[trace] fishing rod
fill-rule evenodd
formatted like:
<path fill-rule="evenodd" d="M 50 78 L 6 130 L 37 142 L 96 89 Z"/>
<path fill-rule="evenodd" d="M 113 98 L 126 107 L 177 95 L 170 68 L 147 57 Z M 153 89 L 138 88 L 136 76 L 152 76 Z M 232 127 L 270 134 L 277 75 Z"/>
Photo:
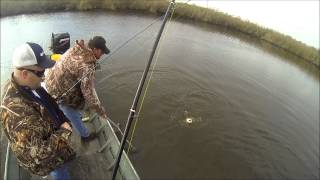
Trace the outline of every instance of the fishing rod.
<path fill-rule="evenodd" d="M 158 33 L 156 40 L 153 46 L 153 48 L 146 66 L 142 76 L 137 90 L 131 107 L 129 113 L 126 126 L 125 128 L 124 135 L 122 138 L 119 151 L 118 150 L 117 158 L 115 162 L 115 166 L 113 170 L 112 179 L 112 180 L 116 180 L 115 179 L 119 166 L 124 147 L 133 119 L 140 96 L 150 67 L 152 61 L 156 50 L 167 20 L 168 19 L 170 10 L 174 7 L 175 3 L 175 0 L 172 0 L 166 11 L 163 21 L 163 22 Z"/>

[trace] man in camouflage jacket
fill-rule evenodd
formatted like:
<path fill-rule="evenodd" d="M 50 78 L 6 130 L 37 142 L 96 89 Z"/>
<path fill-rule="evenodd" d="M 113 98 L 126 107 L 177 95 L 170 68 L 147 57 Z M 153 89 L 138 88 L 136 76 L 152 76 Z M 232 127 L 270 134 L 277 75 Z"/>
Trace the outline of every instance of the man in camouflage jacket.
<path fill-rule="evenodd" d="M 105 118 L 107 117 L 106 111 L 101 104 L 95 89 L 95 66 L 98 59 L 104 54 L 108 54 L 109 50 L 105 44 L 106 42 L 104 38 L 100 36 L 95 36 L 89 42 L 87 48 L 82 40 L 79 44 L 77 41 L 76 45 L 63 54 L 61 58 L 52 69 L 49 70 L 45 80 L 47 91 L 55 98 L 59 101 L 59 107 L 71 121 L 73 125 L 82 137 L 82 140 L 91 140 L 95 135 L 93 131 L 90 135 L 83 122 L 82 123 L 80 110 L 82 110 L 85 105 L 96 112 L 101 116 Z"/>
<path fill-rule="evenodd" d="M 49 68 L 53 66 L 54 62 L 47 58 L 44 54 L 42 49 L 38 44 L 32 43 L 26 43 L 16 49 L 13 55 L 13 65 L 15 68 L 11 78 L 4 87 L 3 91 L 0 111 L 2 126 L 9 141 L 12 150 L 16 155 L 19 165 L 25 168 L 33 174 L 41 176 L 47 175 L 51 172 L 53 179 L 57 179 L 61 178 L 68 179 L 69 175 L 64 163 L 71 160 L 75 157 L 75 153 L 70 145 L 69 140 L 72 130 L 69 124 L 69 120 L 64 115 L 52 98 L 40 85 L 44 72 L 45 68 Z"/>

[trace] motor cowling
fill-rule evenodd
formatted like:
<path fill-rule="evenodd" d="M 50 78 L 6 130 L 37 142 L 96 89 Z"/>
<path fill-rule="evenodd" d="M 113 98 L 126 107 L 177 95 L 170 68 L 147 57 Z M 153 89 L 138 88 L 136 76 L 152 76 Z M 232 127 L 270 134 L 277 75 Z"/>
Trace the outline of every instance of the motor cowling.
<path fill-rule="evenodd" d="M 54 54 L 62 54 L 67 51 L 70 47 L 70 37 L 69 33 L 52 33 L 51 42 L 51 49 Z"/>

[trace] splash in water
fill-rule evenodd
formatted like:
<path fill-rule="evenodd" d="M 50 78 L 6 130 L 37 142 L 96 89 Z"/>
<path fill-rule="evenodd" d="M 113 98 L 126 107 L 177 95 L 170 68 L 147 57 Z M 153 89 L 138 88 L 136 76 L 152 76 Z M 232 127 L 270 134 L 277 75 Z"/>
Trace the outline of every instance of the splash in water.
<path fill-rule="evenodd" d="M 200 117 L 196 117 L 192 116 L 190 112 L 186 110 L 184 110 L 184 119 L 180 122 L 184 125 L 191 125 L 196 123 L 200 123 L 202 120 L 202 118 Z"/>

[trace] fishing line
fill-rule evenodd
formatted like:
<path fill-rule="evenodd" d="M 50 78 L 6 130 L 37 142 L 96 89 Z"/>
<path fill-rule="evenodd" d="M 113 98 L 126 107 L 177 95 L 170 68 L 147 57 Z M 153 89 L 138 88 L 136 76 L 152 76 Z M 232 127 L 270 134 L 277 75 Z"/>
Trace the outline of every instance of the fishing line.
<path fill-rule="evenodd" d="M 129 39 L 116 48 L 109 56 L 102 60 L 101 60 L 99 64 L 103 64 L 102 62 L 110 58 L 111 57 L 117 52 L 125 46 L 131 41 L 137 37 L 148 29 L 156 23 L 163 19 L 164 17 L 164 15 L 162 15 L 154 21 L 148 25 L 143 29 L 135 34 Z M 90 73 L 95 71 L 95 69 L 98 64 L 95 64 L 92 70 L 93 71 L 90 71 L 84 75 L 71 87 L 64 93 L 59 97 L 56 99 L 60 99 L 64 96 L 72 89 L 84 78 Z M 181 15 L 177 17 L 176 17 L 175 21 L 176 20 L 181 17 Z M 191 1 L 192 0 L 189 0 L 184 3 L 187 3 Z"/>
<path fill-rule="evenodd" d="M 127 150 L 127 153 L 131 152 L 130 151 L 131 146 L 130 145 L 132 142 L 135 132 L 137 124 L 139 120 L 139 116 L 142 109 L 143 104 L 149 87 L 150 83 L 155 67 L 157 63 L 161 48 L 163 38 L 162 38 L 159 44 L 159 50 L 157 52 L 156 59 L 155 57 L 155 62 L 151 71 L 146 87 L 143 95 L 142 100 L 140 104 L 138 113 L 137 114 L 136 119 L 131 135 L 130 139 L 130 143 Z M 164 33 L 164 37 L 165 36 L 172 22 L 172 18 L 175 10 L 177 7 L 174 7 L 170 18 L 169 21 L 170 22 L 166 29 Z M 173 19 L 175 20 L 175 21 L 182 16 L 180 15 Z M 191 1 L 192 0 L 189 0 L 184 3 L 187 3 Z"/>
<path fill-rule="evenodd" d="M 129 39 L 123 43 L 112 52 L 109 56 L 99 62 L 102 62 L 110 58 L 111 57 L 122 48 L 128 44 L 131 41 L 144 32 L 152 26 L 157 22 L 160 21 L 163 16 L 162 16 L 158 18 L 153 22 L 151 23 L 143 29 L 135 34 Z M 61 99 L 63 97 L 72 89 L 84 78 L 90 73 L 94 72 L 98 64 L 95 64 L 91 71 L 88 72 L 84 75 L 71 87 L 64 93 L 59 97 L 56 99 Z M 102 64 L 104 63 L 99 63 Z"/>
<path fill-rule="evenodd" d="M 174 12 L 175 8 L 173 8 L 169 21 L 168 25 L 165 30 L 164 33 L 164 34 L 159 43 L 159 49 L 158 49 L 154 64 L 153 65 L 151 72 L 149 76 L 149 78 L 147 82 L 146 87 L 144 91 L 144 92 L 140 105 L 138 112 L 136 117 L 137 117 L 131 134 L 130 141 L 127 151 L 127 153 L 129 153 L 131 148 L 131 144 L 133 139 L 133 137 L 135 133 L 136 127 L 139 120 L 139 116 L 143 106 L 145 98 L 147 94 L 154 71 L 155 68 L 157 64 L 158 59 L 162 46 L 163 40 L 165 37 L 170 26 L 172 21 L 171 22 Z"/>

